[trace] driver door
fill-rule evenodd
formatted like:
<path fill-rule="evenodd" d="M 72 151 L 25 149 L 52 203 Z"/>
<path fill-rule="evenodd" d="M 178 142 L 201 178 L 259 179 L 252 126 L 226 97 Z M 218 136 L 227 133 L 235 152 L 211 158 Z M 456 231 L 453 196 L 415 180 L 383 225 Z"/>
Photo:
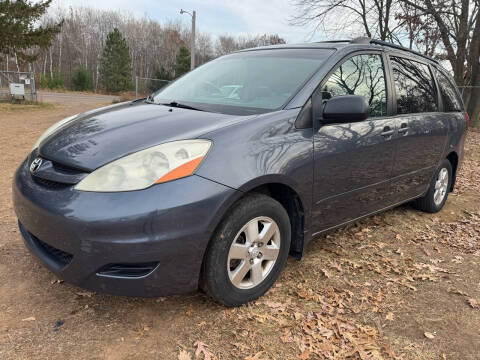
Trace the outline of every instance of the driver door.
<path fill-rule="evenodd" d="M 395 154 L 395 142 L 391 140 L 396 136 L 397 120 L 387 115 L 387 84 L 382 53 L 360 53 L 347 59 L 329 75 L 313 96 L 324 102 L 333 97 L 344 95 L 360 95 L 365 97 L 370 108 L 369 119 L 358 122 L 350 122 L 346 119 L 340 123 L 321 124 L 321 115 L 315 113 L 313 118 L 318 119 L 314 133 L 314 189 L 312 221 L 314 232 L 320 232 L 384 208 L 392 204 L 393 199 L 390 183 Z"/>

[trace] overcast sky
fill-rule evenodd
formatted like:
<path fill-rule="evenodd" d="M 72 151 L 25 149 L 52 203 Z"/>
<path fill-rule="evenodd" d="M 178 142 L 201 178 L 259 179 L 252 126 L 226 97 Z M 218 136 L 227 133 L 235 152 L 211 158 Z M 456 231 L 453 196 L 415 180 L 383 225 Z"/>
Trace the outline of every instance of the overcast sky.
<path fill-rule="evenodd" d="M 266 34 L 278 34 L 289 42 L 298 42 L 324 40 L 320 34 L 315 35 L 311 40 L 309 29 L 290 26 L 287 19 L 295 12 L 290 0 L 162 0 L 54 0 L 53 7 L 59 5 L 63 7 L 68 6 L 85 6 L 97 8 L 128 11 L 139 17 L 146 16 L 162 23 L 168 20 L 178 19 L 186 24 L 190 24 L 190 17 L 186 14 L 180 15 L 178 11 L 182 8 L 189 11 L 197 10 L 197 28 L 202 32 L 206 32 L 215 35 Z"/>

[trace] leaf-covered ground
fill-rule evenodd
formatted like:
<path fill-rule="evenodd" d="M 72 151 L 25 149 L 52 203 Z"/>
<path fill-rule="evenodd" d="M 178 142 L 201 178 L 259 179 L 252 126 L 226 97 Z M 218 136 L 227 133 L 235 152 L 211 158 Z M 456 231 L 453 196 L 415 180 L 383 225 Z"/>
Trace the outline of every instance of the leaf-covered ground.
<path fill-rule="evenodd" d="M 84 104 L 3 112 L 0 147 L 2 162 L 0 182 L 0 301 L 0 359 L 188 359 L 417 359 L 480 359 L 480 133 L 470 132 L 466 143 L 466 154 L 455 192 L 451 194 L 443 211 L 434 215 L 418 212 L 408 204 L 313 240 L 302 262 L 291 259 L 274 288 L 265 296 L 250 305 L 233 309 L 223 308 L 199 293 L 175 297 L 151 299 L 117 297 L 91 293 L 58 281 L 33 258 L 23 246 L 11 205 L 11 180 L 15 168 L 25 156 L 34 140 L 48 125 L 64 116 L 86 110 L 88 106 Z"/>

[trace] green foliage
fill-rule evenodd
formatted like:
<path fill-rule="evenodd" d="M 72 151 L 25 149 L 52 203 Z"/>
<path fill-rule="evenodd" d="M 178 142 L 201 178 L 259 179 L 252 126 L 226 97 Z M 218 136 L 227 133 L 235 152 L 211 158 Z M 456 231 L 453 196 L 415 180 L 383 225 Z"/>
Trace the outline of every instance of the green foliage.
<path fill-rule="evenodd" d="M 102 61 L 100 69 L 100 75 L 106 90 L 113 93 L 124 91 L 132 89 L 133 85 L 131 80 L 132 76 L 131 59 L 128 46 L 122 35 L 116 27 L 113 31 L 108 34 L 102 58 Z"/>
<path fill-rule="evenodd" d="M 160 69 L 155 72 L 154 77 L 155 79 L 166 80 L 171 80 L 173 79 L 172 74 L 162 67 Z"/>
<path fill-rule="evenodd" d="M 72 89 L 76 91 L 88 91 L 92 90 L 93 86 L 93 81 L 91 72 L 90 72 L 86 69 L 84 67 L 80 66 L 74 72 L 72 79 Z"/>
<path fill-rule="evenodd" d="M 163 87 L 169 83 L 167 82 L 173 79 L 172 75 L 166 70 L 162 67 L 154 73 L 154 78 L 159 80 L 152 80 L 148 81 L 148 90 L 152 93 L 153 93 L 159 90 Z M 160 80 L 167 80 L 165 81 L 158 81 Z"/>
<path fill-rule="evenodd" d="M 52 40 L 60 30 L 62 22 L 46 26 L 35 26 L 38 20 L 44 15 L 52 0 L 40 1 L 33 3 L 28 0 L 0 0 L 0 53 L 10 55 L 15 55 L 27 61 L 34 61 L 38 55 L 24 52 L 34 47 L 42 48 L 47 48 L 50 44 Z"/>
<path fill-rule="evenodd" d="M 175 72 L 175 77 L 177 78 L 190 71 L 190 65 L 191 61 L 190 56 L 190 52 L 185 46 L 181 46 L 178 53 L 176 57 Z"/>
<path fill-rule="evenodd" d="M 53 76 L 45 75 L 40 75 L 38 79 L 38 82 L 40 86 L 40 88 L 57 89 L 61 89 L 65 88 L 64 80 L 60 72 L 55 72 L 54 71 Z"/>

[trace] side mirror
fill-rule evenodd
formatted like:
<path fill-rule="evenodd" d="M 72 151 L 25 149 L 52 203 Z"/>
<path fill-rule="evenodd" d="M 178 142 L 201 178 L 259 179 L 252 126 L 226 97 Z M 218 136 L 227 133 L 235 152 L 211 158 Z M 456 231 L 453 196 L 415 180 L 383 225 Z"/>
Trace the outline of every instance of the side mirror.
<path fill-rule="evenodd" d="M 322 116 L 322 123 L 346 123 L 363 121 L 368 118 L 370 110 L 369 106 L 363 96 L 353 95 L 342 96 L 334 97 L 326 101 L 323 107 Z"/>

